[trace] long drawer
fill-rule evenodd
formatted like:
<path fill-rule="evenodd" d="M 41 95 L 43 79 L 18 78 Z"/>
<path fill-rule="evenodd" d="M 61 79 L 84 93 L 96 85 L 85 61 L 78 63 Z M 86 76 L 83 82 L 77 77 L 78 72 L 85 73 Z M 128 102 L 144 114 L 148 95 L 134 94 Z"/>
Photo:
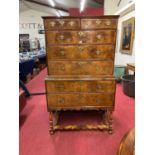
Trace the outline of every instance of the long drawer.
<path fill-rule="evenodd" d="M 105 43 L 114 44 L 116 39 L 116 30 L 101 30 L 93 31 L 95 30 L 91 30 L 89 31 L 46 31 L 46 39 L 47 45 L 58 44 L 103 44 Z"/>
<path fill-rule="evenodd" d="M 56 93 L 54 94 L 47 94 L 47 99 L 48 107 L 49 111 L 50 109 L 68 107 L 94 107 L 92 106 L 99 107 L 113 107 L 114 105 L 114 99 L 115 101 L 114 93 Z"/>
<path fill-rule="evenodd" d="M 73 92 L 97 92 L 97 93 L 101 92 L 101 93 L 105 92 L 110 93 L 114 93 L 115 91 L 115 80 L 108 79 L 100 80 L 99 81 L 90 79 L 84 80 L 74 80 L 76 79 L 70 80 L 60 80 L 54 79 L 56 80 L 47 79 L 46 82 L 46 89 L 47 93 L 64 92 L 68 93 Z"/>
<path fill-rule="evenodd" d="M 85 59 L 83 60 L 90 59 L 105 59 L 114 60 L 114 56 L 115 52 L 114 49 L 114 45 L 89 45 L 73 46 L 67 45 L 69 46 L 48 46 L 47 49 L 47 56 L 49 60 L 62 59 Z"/>
<path fill-rule="evenodd" d="M 113 75 L 113 61 L 48 61 L 48 74 L 51 75 Z"/>

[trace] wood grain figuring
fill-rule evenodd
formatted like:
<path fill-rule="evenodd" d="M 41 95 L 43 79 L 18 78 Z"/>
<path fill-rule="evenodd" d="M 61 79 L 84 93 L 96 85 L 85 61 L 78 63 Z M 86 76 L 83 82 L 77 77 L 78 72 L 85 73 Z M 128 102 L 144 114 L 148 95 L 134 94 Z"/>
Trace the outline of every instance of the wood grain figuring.
<path fill-rule="evenodd" d="M 114 68 L 115 46 L 116 42 L 117 26 L 118 16 L 104 16 L 94 17 L 88 16 L 90 17 L 43 17 L 44 21 L 46 48 L 47 55 L 48 75 L 45 80 L 47 104 L 47 109 L 50 114 L 49 121 L 51 134 L 56 130 L 80 130 L 91 129 L 106 130 L 110 133 L 112 133 L 112 113 L 115 108 L 115 93 L 116 85 L 115 80 L 113 74 Z M 95 125 L 91 124 L 79 125 L 60 125 L 58 120 L 59 116 L 58 112 L 66 110 L 101 110 L 105 112 L 102 114 L 103 120 L 101 124 Z"/>
<path fill-rule="evenodd" d="M 55 80 L 46 80 L 46 83 L 47 93 L 64 92 L 101 92 L 114 93 L 115 87 L 115 81 L 108 80 L 104 81 L 92 81 L 86 80 L 88 81 L 78 80 L 80 81 L 74 80 L 71 81 L 67 80 L 64 81 L 64 80 L 59 81 Z"/>
<path fill-rule="evenodd" d="M 113 106 L 114 102 L 114 93 L 76 93 L 72 94 L 66 93 L 62 93 L 56 94 L 58 93 L 53 94 L 49 94 L 51 93 L 47 94 L 48 106 L 49 107 L 67 107 L 77 107 L 96 106 Z"/>
<path fill-rule="evenodd" d="M 112 75 L 113 73 L 113 61 L 49 61 L 48 63 L 49 69 L 48 67 L 49 75 Z"/>
<path fill-rule="evenodd" d="M 114 30 L 99 30 L 97 31 L 48 31 L 47 36 L 47 45 L 60 44 L 106 44 L 104 43 L 114 44 L 115 42 L 116 31 Z"/>
<path fill-rule="evenodd" d="M 82 29 L 99 29 L 108 28 L 112 28 L 113 29 L 114 27 L 114 30 L 117 26 L 117 20 L 115 19 L 109 20 L 111 19 L 82 19 L 81 21 L 81 25 Z"/>
<path fill-rule="evenodd" d="M 125 137 L 123 137 L 119 147 L 119 149 L 117 153 L 117 155 L 135 155 L 135 129 L 133 129 L 135 128 L 131 129 L 128 133 L 123 136 Z"/>
<path fill-rule="evenodd" d="M 69 18 L 71 19 L 55 19 L 53 20 L 49 19 L 45 20 L 44 27 L 45 25 L 45 30 L 55 30 L 59 29 L 57 30 L 73 29 L 79 29 L 80 27 L 80 19 L 75 19 Z"/>
<path fill-rule="evenodd" d="M 113 60 L 114 58 L 115 51 L 114 50 L 114 46 L 112 45 L 90 45 L 74 46 L 68 45 L 70 46 L 48 46 L 47 48 L 47 52 L 49 61 L 52 60 L 84 60 L 88 60 L 92 59 L 94 60 L 98 59 L 103 60 Z"/>

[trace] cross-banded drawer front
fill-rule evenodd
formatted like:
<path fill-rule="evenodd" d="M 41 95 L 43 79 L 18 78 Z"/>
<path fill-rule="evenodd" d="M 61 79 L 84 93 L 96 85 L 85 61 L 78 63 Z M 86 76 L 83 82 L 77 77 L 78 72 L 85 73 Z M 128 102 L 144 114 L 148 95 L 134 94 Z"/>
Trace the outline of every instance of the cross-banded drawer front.
<path fill-rule="evenodd" d="M 51 46 L 47 47 L 48 58 L 49 60 L 62 59 L 94 59 L 103 59 L 113 60 L 114 58 L 114 46 L 112 45 L 94 45 L 90 46 L 83 45 L 79 46 Z"/>
<path fill-rule="evenodd" d="M 44 23 L 45 27 L 45 30 L 54 30 L 59 29 L 59 30 L 63 29 L 61 30 L 70 29 L 79 29 L 80 27 L 80 19 L 46 19 Z"/>
<path fill-rule="evenodd" d="M 117 24 L 117 20 L 115 19 L 81 19 L 81 28 L 84 29 L 96 29 L 111 28 L 116 28 Z"/>
<path fill-rule="evenodd" d="M 105 43 L 114 44 L 115 42 L 116 31 L 114 30 L 100 30 L 96 31 L 60 31 L 48 31 L 47 36 L 46 34 L 47 41 L 47 45 L 60 44 L 103 44 Z"/>
<path fill-rule="evenodd" d="M 110 107 L 114 105 L 114 93 L 80 93 L 74 94 L 66 93 L 60 94 L 62 93 L 56 94 L 56 93 L 54 94 L 47 94 L 48 107 L 49 109 L 61 107 L 78 107 L 93 106 L 106 107 Z"/>
<path fill-rule="evenodd" d="M 113 73 L 113 61 L 48 61 L 48 71 L 49 75 L 112 75 Z"/>
<path fill-rule="evenodd" d="M 47 92 L 49 93 L 60 92 L 103 92 L 114 93 L 115 87 L 115 81 L 113 80 L 94 81 L 90 80 L 92 81 L 79 80 L 75 81 L 74 80 L 70 81 L 72 80 L 65 81 L 61 80 L 62 81 L 52 80 L 47 80 L 46 83 Z"/>

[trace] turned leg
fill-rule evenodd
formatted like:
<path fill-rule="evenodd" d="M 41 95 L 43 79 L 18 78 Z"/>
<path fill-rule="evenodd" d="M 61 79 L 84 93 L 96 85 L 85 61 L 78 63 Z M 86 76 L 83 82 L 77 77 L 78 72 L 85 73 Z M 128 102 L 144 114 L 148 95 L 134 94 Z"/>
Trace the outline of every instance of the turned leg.
<path fill-rule="evenodd" d="M 58 122 L 59 116 L 58 111 L 54 111 L 53 114 L 53 127 L 58 124 Z"/>
<path fill-rule="evenodd" d="M 112 134 L 112 111 L 108 110 L 106 110 L 106 123 L 108 126 L 108 133 L 111 134 Z"/>
<path fill-rule="evenodd" d="M 54 133 L 53 126 L 53 120 L 54 116 L 53 118 L 53 112 L 50 112 L 49 115 L 49 130 L 50 134 L 53 134 Z"/>

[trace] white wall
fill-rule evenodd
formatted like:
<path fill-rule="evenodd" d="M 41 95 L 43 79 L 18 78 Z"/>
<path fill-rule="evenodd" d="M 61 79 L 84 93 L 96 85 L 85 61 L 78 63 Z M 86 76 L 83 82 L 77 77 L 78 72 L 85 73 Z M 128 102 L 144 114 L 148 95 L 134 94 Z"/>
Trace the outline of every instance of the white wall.
<path fill-rule="evenodd" d="M 134 40 L 133 45 L 132 55 L 122 54 L 120 51 L 121 34 L 122 22 L 130 18 L 135 16 L 135 9 L 134 7 L 130 7 L 126 9 L 122 12 L 124 13 L 120 13 L 120 17 L 118 21 L 117 39 L 116 47 L 115 60 L 115 65 L 126 65 L 128 63 L 134 63 L 135 61 L 135 48 L 134 43 L 135 45 Z M 119 6 L 117 6 L 117 5 L 119 1 L 120 0 L 105 0 L 104 11 L 105 9 L 105 15 L 113 15 L 115 14 L 124 8 L 126 8 L 126 6 L 128 6 L 130 2 L 134 2 L 134 0 L 122 0 Z"/>
<path fill-rule="evenodd" d="M 120 17 L 118 22 L 118 26 L 117 39 L 116 51 L 115 58 L 115 64 L 118 65 L 126 65 L 128 63 L 134 63 L 135 61 L 135 41 L 133 42 L 133 46 L 132 55 L 123 54 L 120 52 L 120 48 L 121 34 L 122 23 L 123 21 L 135 16 L 135 11 L 133 11 L 129 13 L 124 16 Z"/>
<path fill-rule="evenodd" d="M 118 4 L 120 0 L 104 0 L 104 14 L 107 15 L 113 15 L 118 11 L 122 9 L 124 7 L 130 3 L 136 1 L 134 0 L 122 0 L 119 6 L 118 5 Z"/>
<path fill-rule="evenodd" d="M 22 12 L 19 14 L 19 33 L 22 34 L 26 33 L 30 34 L 30 39 L 35 39 L 36 37 L 39 38 L 41 46 L 41 47 L 45 46 L 44 35 L 45 34 L 38 34 L 38 30 L 42 28 L 43 29 L 44 29 L 43 26 L 43 19 L 40 17 L 45 16 L 50 16 L 50 14 L 43 12 L 41 12 L 33 10 L 30 10 Z"/>

